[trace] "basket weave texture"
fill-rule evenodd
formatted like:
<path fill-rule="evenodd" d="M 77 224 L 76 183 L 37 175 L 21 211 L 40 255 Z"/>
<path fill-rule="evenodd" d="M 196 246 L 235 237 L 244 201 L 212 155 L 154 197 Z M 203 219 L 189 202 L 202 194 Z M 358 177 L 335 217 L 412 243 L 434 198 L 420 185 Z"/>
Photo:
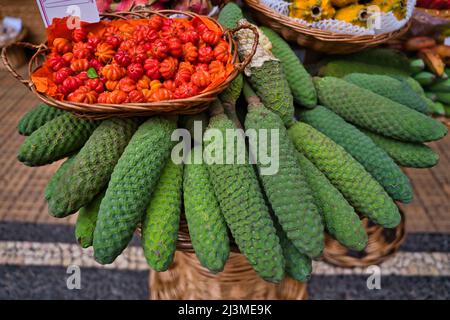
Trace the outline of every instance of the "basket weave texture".
<path fill-rule="evenodd" d="M 137 103 L 115 104 L 94 104 L 80 103 L 65 101 L 60 101 L 37 91 L 36 87 L 31 80 L 31 74 L 39 65 L 38 61 L 42 59 L 49 50 L 45 44 L 35 45 L 28 43 L 18 42 L 3 48 L 1 57 L 6 67 L 12 74 L 16 78 L 25 85 L 40 99 L 49 105 L 65 110 L 70 111 L 81 118 L 99 120 L 114 117 L 124 117 L 151 116 L 157 114 L 162 114 L 166 115 L 175 114 L 194 114 L 199 113 L 205 110 L 210 102 L 212 102 L 245 67 L 250 61 L 257 47 L 259 35 L 255 27 L 248 25 L 241 26 L 232 30 L 224 30 L 216 21 L 211 19 L 223 32 L 225 40 L 228 42 L 234 66 L 234 70 L 228 76 L 219 86 L 195 96 L 183 99 L 166 100 L 157 102 Z M 7 53 L 12 46 L 20 46 L 36 50 L 29 63 L 28 68 L 28 79 L 23 79 L 9 63 Z M 142 10 L 130 12 L 120 12 L 112 14 L 102 14 L 102 19 L 144 19 L 153 15 L 170 16 L 175 14 L 187 16 L 192 19 L 198 16 L 194 13 L 174 10 L 163 10 L 157 11 Z M 256 35 L 251 54 L 240 63 L 237 54 L 237 46 L 233 38 L 233 34 L 242 29 L 249 29 Z"/>
<path fill-rule="evenodd" d="M 241 299 L 250 300 L 306 300 L 308 296 L 307 291 L 307 285 L 286 276 L 280 284 L 275 284 L 264 281 L 258 276 L 242 254 L 234 252 L 231 253 L 223 272 L 217 274 L 213 274 L 203 267 L 200 264 L 194 253 L 177 251 L 172 265 L 167 272 L 150 272 L 149 283 L 150 299 L 155 300 L 233 300 Z"/>
<path fill-rule="evenodd" d="M 410 26 L 411 20 L 404 26 L 400 29 L 392 32 L 374 35 L 366 35 L 358 36 L 335 33 L 305 26 L 283 15 L 260 3 L 260 0 L 243 0 L 247 5 L 260 23 L 264 24 L 281 34 L 288 41 L 296 42 L 300 45 L 320 52 L 324 52 L 330 54 L 347 54 L 359 51 L 379 45 L 399 36 L 406 32 Z"/>

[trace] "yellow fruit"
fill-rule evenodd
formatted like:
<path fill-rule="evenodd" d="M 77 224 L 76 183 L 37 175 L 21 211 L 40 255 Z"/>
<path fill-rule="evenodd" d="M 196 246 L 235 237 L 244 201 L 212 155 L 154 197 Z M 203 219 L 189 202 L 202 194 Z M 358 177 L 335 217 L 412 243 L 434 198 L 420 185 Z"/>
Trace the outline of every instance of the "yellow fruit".
<path fill-rule="evenodd" d="M 290 11 L 289 16 L 297 18 L 310 22 L 317 21 L 325 19 L 330 19 L 334 17 L 335 13 L 335 9 L 331 4 L 330 0 L 294 0 L 290 7 Z"/>
<path fill-rule="evenodd" d="M 335 17 L 335 19 L 344 21 L 352 24 L 355 25 L 363 27 L 367 27 L 367 20 L 368 16 L 367 7 L 363 5 L 350 5 L 350 6 L 337 10 Z"/>
<path fill-rule="evenodd" d="M 377 6 L 380 8 L 381 12 L 393 12 L 394 16 L 398 19 L 400 20 L 405 18 L 406 14 L 407 4 L 407 0 L 373 0 L 367 5 Z"/>
<path fill-rule="evenodd" d="M 333 6 L 341 8 L 352 4 L 355 4 L 359 1 L 357 0 L 331 0 L 331 2 Z"/>

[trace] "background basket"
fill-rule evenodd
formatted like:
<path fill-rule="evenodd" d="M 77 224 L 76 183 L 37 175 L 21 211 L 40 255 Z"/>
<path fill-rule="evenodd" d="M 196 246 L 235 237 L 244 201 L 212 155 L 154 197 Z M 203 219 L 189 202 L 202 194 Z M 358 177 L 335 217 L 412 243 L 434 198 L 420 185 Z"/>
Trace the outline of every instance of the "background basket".
<path fill-rule="evenodd" d="M 22 66 L 26 63 L 26 57 L 25 53 L 24 48 L 18 47 L 14 47 L 10 50 L 8 50 L 8 54 L 7 58 L 10 63 L 14 68 L 18 68 Z M 3 44 L 0 44 L 0 48 L 6 47 L 17 41 L 22 41 L 27 35 L 27 29 L 23 27 L 19 34 L 14 38 L 16 39 L 12 39 Z M 0 70 L 7 70 L 7 69 L 6 65 L 2 64 L 0 64 Z"/>
<path fill-rule="evenodd" d="M 362 221 L 368 235 L 368 244 L 364 251 L 360 252 L 353 251 L 341 245 L 334 239 L 327 235 L 323 255 L 323 260 L 331 264 L 341 267 L 365 267 L 378 264 L 395 254 L 399 249 L 405 238 L 405 216 L 401 210 L 401 222 L 395 229 L 386 229 L 381 226 L 371 223 L 367 218 L 363 218 Z"/>
<path fill-rule="evenodd" d="M 260 3 L 260 0 L 243 0 L 251 10 L 257 20 L 261 23 L 268 26 L 282 35 L 286 40 L 296 42 L 301 46 L 309 48 L 313 50 L 330 54 L 347 54 L 363 50 L 367 48 L 379 45 L 389 40 L 401 35 L 407 31 L 410 25 L 410 21 L 400 29 L 392 32 L 375 35 L 366 35 L 358 36 L 335 33 L 305 26 L 283 15 Z"/>
<path fill-rule="evenodd" d="M 45 44 L 35 45 L 28 43 L 17 42 L 2 49 L 2 53 L 1 57 L 6 67 L 19 81 L 23 83 L 39 98 L 49 105 L 72 112 L 76 115 L 82 118 L 99 120 L 114 117 L 124 117 L 147 116 L 158 114 L 194 114 L 199 113 L 205 110 L 210 102 L 214 100 L 245 67 L 250 61 L 257 47 L 259 35 L 256 29 L 250 25 L 241 26 L 232 30 L 224 30 L 215 20 L 211 20 L 224 32 L 224 36 L 229 45 L 231 55 L 233 59 L 234 69 L 232 73 L 218 86 L 211 90 L 189 98 L 145 103 L 107 104 L 90 104 L 65 101 L 60 101 L 37 91 L 35 86 L 31 80 L 31 73 L 42 63 L 42 59 L 49 50 Z M 28 67 L 28 79 L 23 79 L 16 71 L 8 59 L 8 49 L 14 46 L 20 46 L 36 50 L 36 52 L 30 60 Z M 176 14 L 193 18 L 199 16 L 195 13 L 173 10 L 163 10 L 157 11 L 141 10 L 132 12 L 121 12 L 110 14 L 102 14 L 102 19 L 143 19 L 155 15 L 168 16 Z M 249 29 L 256 35 L 251 54 L 240 63 L 237 56 L 237 46 L 233 38 L 233 34 L 242 29 Z"/>

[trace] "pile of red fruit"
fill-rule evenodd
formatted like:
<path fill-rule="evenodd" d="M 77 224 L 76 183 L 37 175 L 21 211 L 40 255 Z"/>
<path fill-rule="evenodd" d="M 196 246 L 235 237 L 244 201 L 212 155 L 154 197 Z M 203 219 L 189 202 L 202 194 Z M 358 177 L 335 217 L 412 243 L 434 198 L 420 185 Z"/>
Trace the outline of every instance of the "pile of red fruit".
<path fill-rule="evenodd" d="M 197 95 L 206 89 L 213 83 L 225 78 L 227 67 L 230 62 L 229 46 L 220 31 L 209 29 L 202 19 L 196 18 L 191 21 L 179 18 L 174 19 L 153 15 L 150 19 L 119 23 L 109 22 L 101 32 L 92 33 L 86 26 L 74 30 L 71 35 L 71 39 L 63 38 L 55 38 L 45 64 L 51 72 L 52 80 L 57 86 L 57 95 L 59 99 L 85 103 L 110 103 L 114 104 L 131 103 L 142 103 L 173 99 L 182 99 Z"/>

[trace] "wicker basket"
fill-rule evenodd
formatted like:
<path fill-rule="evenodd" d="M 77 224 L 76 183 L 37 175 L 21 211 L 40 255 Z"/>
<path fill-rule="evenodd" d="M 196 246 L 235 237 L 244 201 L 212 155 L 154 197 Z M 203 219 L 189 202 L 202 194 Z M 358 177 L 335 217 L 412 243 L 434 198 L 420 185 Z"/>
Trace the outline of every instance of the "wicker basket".
<path fill-rule="evenodd" d="M 233 72 L 218 86 L 211 90 L 189 98 L 145 103 L 107 104 L 94 104 L 80 103 L 65 101 L 59 101 L 45 94 L 38 92 L 34 84 L 31 80 L 31 74 L 39 65 L 37 60 L 41 60 L 49 50 L 45 44 L 36 45 L 28 43 L 17 42 L 2 49 L 1 57 L 6 67 L 17 79 L 28 87 L 36 96 L 49 105 L 72 112 L 76 115 L 82 118 L 99 120 L 114 117 L 124 117 L 147 116 L 158 114 L 194 114 L 199 113 L 205 110 L 210 102 L 214 100 L 245 67 L 250 61 L 256 49 L 258 41 L 259 35 L 255 27 L 248 25 L 241 26 L 232 30 L 224 30 L 218 23 L 211 19 L 224 32 L 224 36 L 230 47 L 230 53 L 233 58 L 234 68 Z M 28 68 L 28 79 L 23 79 L 11 65 L 8 59 L 8 49 L 14 46 L 20 46 L 36 50 L 29 63 Z M 162 10 L 158 11 L 142 10 L 141 11 L 125 12 L 120 12 L 112 14 L 102 14 L 102 19 L 130 19 L 131 17 L 139 19 L 144 19 L 156 14 L 163 16 L 167 16 L 175 14 L 181 14 L 191 18 L 198 17 L 195 13 L 172 10 Z M 233 34 L 242 29 L 249 29 L 256 35 L 251 54 L 240 63 L 237 56 L 237 46 L 233 38 Z"/>
<path fill-rule="evenodd" d="M 300 45 L 320 52 L 324 52 L 330 54 L 347 54 L 363 50 L 367 48 L 379 45 L 401 35 L 407 31 L 411 22 L 410 20 L 405 26 L 398 30 L 392 32 L 375 35 L 365 35 L 359 36 L 334 33 L 302 25 L 262 4 L 257 0 L 244 0 L 251 10 L 259 22 L 268 26 L 282 35 L 286 40 L 296 42 Z"/>
<path fill-rule="evenodd" d="M 163 272 L 150 271 L 149 284 L 150 299 L 155 300 L 233 300 L 237 299 L 256 300 L 264 299 L 275 300 L 304 300 L 308 299 L 307 284 L 295 280 L 286 276 L 280 284 L 276 284 L 265 281 L 257 274 L 244 256 L 239 251 L 233 240 L 230 245 L 231 252 L 223 271 L 217 274 L 212 273 L 201 265 L 196 256 L 190 239 L 188 227 L 185 217 L 182 215 L 178 234 L 177 247 L 173 263 L 167 271 Z M 137 229 L 137 234 L 141 235 L 141 230 Z"/>
<path fill-rule="evenodd" d="M 9 49 L 7 58 L 12 66 L 15 68 L 18 68 L 22 66 L 26 63 L 26 57 L 24 49 L 19 47 L 15 47 L 10 50 Z M 27 29 L 23 28 L 22 28 L 21 32 L 17 35 L 15 39 L 11 39 L 6 43 L 1 45 L 1 47 L 6 47 L 10 45 L 10 44 L 18 41 L 22 41 L 27 35 Z M 5 64 L 0 64 L 0 70 L 7 70 L 7 68 Z"/>
<path fill-rule="evenodd" d="M 402 217 L 401 222 L 395 229 L 386 229 L 381 226 L 373 224 L 366 218 L 362 220 L 368 236 L 368 244 L 364 251 L 360 252 L 353 251 L 344 247 L 334 239 L 327 235 L 323 255 L 323 259 L 328 263 L 341 267 L 365 267 L 378 264 L 395 254 L 399 249 L 405 238 L 405 215 L 400 211 Z"/>
<path fill-rule="evenodd" d="M 307 285 L 286 276 L 280 284 L 275 284 L 264 281 L 258 276 L 242 254 L 234 252 L 231 253 L 223 272 L 217 274 L 213 274 L 201 266 L 194 253 L 181 251 L 177 251 L 172 265 L 167 272 L 150 272 L 149 283 L 150 299 L 155 300 L 231 300 L 239 299 L 252 300 L 306 300 L 308 295 L 307 292 Z"/>
<path fill-rule="evenodd" d="M 416 7 L 415 10 L 419 12 L 422 12 L 437 18 L 443 19 L 450 20 L 450 10 L 439 10 L 422 8 Z"/>

